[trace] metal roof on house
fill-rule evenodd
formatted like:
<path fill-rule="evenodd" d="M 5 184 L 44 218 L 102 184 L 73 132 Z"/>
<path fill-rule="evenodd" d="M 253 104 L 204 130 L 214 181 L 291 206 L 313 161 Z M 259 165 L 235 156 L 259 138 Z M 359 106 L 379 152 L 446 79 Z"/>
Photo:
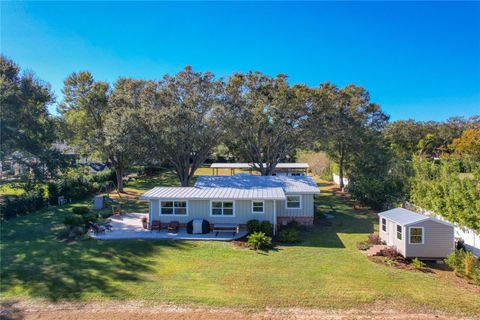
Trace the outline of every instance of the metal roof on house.
<path fill-rule="evenodd" d="M 282 188 L 285 193 L 294 194 L 317 194 L 321 192 L 312 177 L 306 176 L 258 176 L 246 174 L 238 174 L 231 176 L 202 176 L 198 178 L 195 187 L 222 188 L 239 188 L 244 189 L 267 188 Z"/>
<path fill-rule="evenodd" d="M 282 188 L 278 187 L 258 188 L 247 188 L 225 187 L 155 187 L 139 197 L 141 200 L 160 199 L 195 199 L 200 200 L 221 199 L 244 200 L 285 200 L 286 198 Z"/>
<path fill-rule="evenodd" d="M 428 220 L 432 220 L 436 222 L 448 225 L 453 226 L 453 225 L 447 222 L 424 215 L 402 208 L 395 208 L 390 210 L 379 213 L 377 214 L 381 217 L 384 217 L 393 221 L 401 225 L 409 225 Z"/>
<path fill-rule="evenodd" d="M 251 163 L 212 163 L 210 167 L 213 168 L 234 169 L 248 169 L 253 168 L 253 164 Z M 282 169 L 308 169 L 309 167 L 308 163 L 278 163 L 275 168 Z M 267 164 L 263 164 L 264 166 Z"/>

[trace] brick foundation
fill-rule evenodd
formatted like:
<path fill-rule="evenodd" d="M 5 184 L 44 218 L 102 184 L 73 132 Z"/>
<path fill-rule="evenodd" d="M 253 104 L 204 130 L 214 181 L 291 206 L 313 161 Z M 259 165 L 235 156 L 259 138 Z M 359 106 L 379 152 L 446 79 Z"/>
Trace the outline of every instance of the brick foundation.
<path fill-rule="evenodd" d="M 280 225 L 284 225 L 293 220 L 295 220 L 299 223 L 303 225 L 312 225 L 313 223 L 314 217 L 312 216 L 294 217 L 290 216 L 288 217 L 277 217 L 277 225 L 282 226 Z"/>

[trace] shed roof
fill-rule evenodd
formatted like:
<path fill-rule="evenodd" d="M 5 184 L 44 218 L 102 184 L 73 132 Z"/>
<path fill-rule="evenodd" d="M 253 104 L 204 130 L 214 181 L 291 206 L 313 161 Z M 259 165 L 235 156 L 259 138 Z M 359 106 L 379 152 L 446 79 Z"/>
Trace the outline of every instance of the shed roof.
<path fill-rule="evenodd" d="M 243 169 L 249 169 L 253 167 L 253 163 L 212 163 L 210 167 L 212 168 Z M 308 163 L 278 163 L 275 168 L 282 169 L 308 169 L 309 167 Z M 265 162 L 263 165 L 266 166 Z"/>
<path fill-rule="evenodd" d="M 246 188 L 224 187 L 155 187 L 139 197 L 143 200 L 160 199 L 180 199 L 211 200 L 220 199 L 245 200 L 285 200 L 286 198 L 282 188 L 278 187 L 260 188 Z"/>
<path fill-rule="evenodd" d="M 285 193 L 294 194 L 317 194 L 321 192 L 312 177 L 306 176 L 258 176 L 246 174 L 238 174 L 231 176 L 202 176 L 198 178 L 195 187 L 224 188 L 258 189 L 259 188 L 265 189 L 272 188 L 281 188 Z"/>
<path fill-rule="evenodd" d="M 428 217 L 403 208 L 395 208 L 390 210 L 379 213 L 378 214 L 379 216 L 384 217 L 396 222 L 397 223 L 403 225 L 410 224 L 430 219 Z"/>
<path fill-rule="evenodd" d="M 396 208 L 389 210 L 377 214 L 381 217 L 385 217 L 399 224 L 404 226 L 414 224 L 422 221 L 431 220 L 440 223 L 452 226 L 453 228 L 453 225 L 447 222 L 431 217 L 424 215 L 402 208 Z"/>

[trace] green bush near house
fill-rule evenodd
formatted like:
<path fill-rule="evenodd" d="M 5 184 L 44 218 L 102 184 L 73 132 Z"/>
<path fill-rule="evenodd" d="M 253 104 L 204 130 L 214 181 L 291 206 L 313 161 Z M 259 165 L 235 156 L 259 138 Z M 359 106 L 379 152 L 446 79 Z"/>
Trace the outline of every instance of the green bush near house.
<path fill-rule="evenodd" d="M 293 228 L 291 228 L 281 229 L 278 235 L 278 240 L 279 242 L 288 243 L 296 243 L 300 241 L 299 232 L 299 231 Z"/>
<path fill-rule="evenodd" d="M 273 232 L 273 225 L 271 222 L 267 221 L 261 221 L 254 219 L 247 221 L 247 228 L 249 233 L 261 232 L 267 235 L 268 236 L 272 236 Z"/>
<path fill-rule="evenodd" d="M 271 222 L 267 221 L 263 221 L 260 223 L 259 232 L 263 232 L 266 235 L 270 237 L 273 235 L 273 225 Z"/>
<path fill-rule="evenodd" d="M 254 232 L 247 237 L 247 245 L 253 249 L 256 250 L 264 250 L 270 248 L 272 244 L 272 238 L 266 235 L 265 233 L 261 232 Z"/>
<path fill-rule="evenodd" d="M 247 222 L 247 228 L 249 233 L 259 232 L 260 230 L 260 224 L 259 220 L 253 219 L 248 221 Z"/>

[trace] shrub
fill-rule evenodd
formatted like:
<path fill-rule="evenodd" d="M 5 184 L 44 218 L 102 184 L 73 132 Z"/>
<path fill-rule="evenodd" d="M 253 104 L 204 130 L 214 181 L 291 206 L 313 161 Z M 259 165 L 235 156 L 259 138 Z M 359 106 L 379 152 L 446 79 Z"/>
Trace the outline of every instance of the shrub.
<path fill-rule="evenodd" d="M 293 219 L 292 221 L 291 219 L 291 221 L 287 223 L 286 228 L 291 229 L 293 229 L 298 230 L 300 227 L 300 223 L 297 221 Z"/>
<path fill-rule="evenodd" d="M 417 258 L 413 258 L 415 259 L 412 259 L 411 263 L 412 267 L 414 267 L 416 269 L 421 269 L 425 267 L 427 265 L 420 260 Z"/>
<path fill-rule="evenodd" d="M 0 209 L 1 217 L 3 219 L 10 219 L 15 217 L 19 215 L 22 215 L 30 213 L 40 209 L 46 206 L 47 202 L 45 198 L 45 191 L 43 187 L 36 185 L 38 186 L 30 186 L 28 191 L 24 194 L 19 196 L 10 196 L 6 198 Z"/>
<path fill-rule="evenodd" d="M 379 245 L 383 243 L 379 235 L 373 234 L 369 234 L 368 239 L 368 243 L 371 245 Z"/>
<path fill-rule="evenodd" d="M 81 215 L 82 216 L 88 214 L 90 212 L 90 208 L 86 206 L 81 206 L 79 207 L 75 207 L 72 209 L 72 213 L 75 214 Z"/>
<path fill-rule="evenodd" d="M 357 244 L 357 248 L 358 250 L 362 250 L 364 251 L 369 249 L 370 247 L 369 243 L 366 241 L 361 241 L 363 242 L 358 242 Z"/>
<path fill-rule="evenodd" d="M 326 217 L 326 215 L 322 212 L 317 209 L 318 210 L 315 210 L 314 214 L 314 218 L 317 220 L 325 219 Z"/>
<path fill-rule="evenodd" d="M 49 182 L 47 186 L 48 192 L 48 201 L 50 205 L 57 205 L 58 203 L 58 198 L 60 195 L 58 187 L 56 183 L 54 182 Z"/>
<path fill-rule="evenodd" d="M 67 215 L 64 219 L 64 223 L 67 227 L 72 228 L 78 226 L 80 226 L 84 224 L 84 220 L 83 216 L 76 214 L 69 214 L 71 215 Z"/>
<path fill-rule="evenodd" d="M 260 222 L 258 220 L 255 219 L 247 221 L 247 228 L 249 233 L 259 232 L 260 230 Z"/>
<path fill-rule="evenodd" d="M 261 232 L 254 232 L 247 237 L 247 245 L 255 250 L 259 250 L 260 249 L 264 250 L 269 248 L 270 247 L 271 247 L 272 242 L 272 238 L 266 235 L 265 233 Z"/>
<path fill-rule="evenodd" d="M 273 225 L 271 222 L 267 221 L 263 221 L 260 223 L 259 232 L 263 232 L 266 235 L 270 237 L 273 235 Z"/>
<path fill-rule="evenodd" d="M 475 270 L 475 269 L 480 267 L 480 266 L 477 265 L 477 260 L 473 255 L 471 252 L 466 252 L 466 253 L 463 260 L 464 269 L 464 273 L 465 277 L 469 278 L 473 278 L 472 277 L 475 272 L 480 270 Z"/>
<path fill-rule="evenodd" d="M 447 265 L 459 276 L 468 279 L 472 280 L 475 284 L 480 285 L 480 263 L 479 259 L 475 258 L 471 252 L 462 250 L 456 250 L 451 254 L 444 260 Z"/>
<path fill-rule="evenodd" d="M 393 247 L 388 247 L 384 249 L 383 248 L 380 252 L 380 255 L 391 259 L 393 260 L 398 258 L 399 255 L 397 249 Z"/>
<path fill-rule="evenodd" d="M 463 256 L 466 252 L 463 250 L 456 250 L 448 256 L 444 261 L 456 274 L 461 275 L 462 269 L 463 260 Z"/>
<path fill-rule="evenodd" d="M 278 241 L 286 243 L 295 243 L 300 241 L 299 236 L 299 231 L 293 228 L 289 228 L 280 230 L 278 236 Z"/>

